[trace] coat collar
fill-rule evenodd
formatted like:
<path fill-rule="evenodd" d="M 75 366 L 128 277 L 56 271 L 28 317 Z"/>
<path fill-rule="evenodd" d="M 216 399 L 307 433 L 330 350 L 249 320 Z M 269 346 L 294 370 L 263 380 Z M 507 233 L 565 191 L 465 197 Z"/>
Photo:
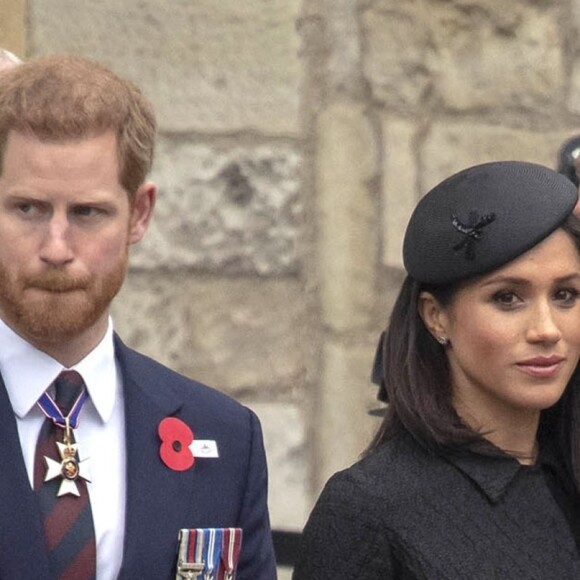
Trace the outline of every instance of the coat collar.
<path fill-rule="evenodd" d="M 456 452 L 443 449 L 441 453 L 445 459 L 452 464 L 467 477 L 474 482 L 493 504 L 501 500 L 511 483 L 520 473 L 525 472 L 539 471 L 548 466 L 557 474 L 561 473 L 564 468 L 555 451 L 549 447 L 542 447 L 536 465 L 522 465 L 513 456 L 509 455 L 490 443 L 489 448 L 482 452 L 474 452 L 470 451 Z"/>
<path fill-rule="evenodd" d="M 491 502 L 496 503 L 500 501 L 512 481 L 520 471 L 522 467 L 516 459 L 500 452 L 496 454 L 484 454 L 471 452 L 455 453 L 444 451 L 443 456 L 467 477 L 475 483 Z"/>

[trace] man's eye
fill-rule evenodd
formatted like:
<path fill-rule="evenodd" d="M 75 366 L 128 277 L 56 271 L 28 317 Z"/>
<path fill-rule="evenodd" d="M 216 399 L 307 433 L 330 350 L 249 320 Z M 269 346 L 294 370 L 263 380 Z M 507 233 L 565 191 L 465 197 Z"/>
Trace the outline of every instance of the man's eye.
<path fill-rule="evenodd" d="M 33 205 L 30 203 L 22 203 L 18 204 L 17 209 L 22 213 L 29 213 L 32 211 Z"/>
<path fill-rule="evenodd" d="M 95 208 L 90 206 L 81 206 L 74 208 L 73 212 L 75 216 L 84 217 L 90 217 L 97 214 L 98 212 L 99 211 Z"/>
<path fill-rule="evenodd" d="M 41 217 L 44 213 L 46 209 L 44 205 L 42 204 L 31 202 L 20 202 L 14 205 L 14 211 L 24 218 L 28 219 Z"/>

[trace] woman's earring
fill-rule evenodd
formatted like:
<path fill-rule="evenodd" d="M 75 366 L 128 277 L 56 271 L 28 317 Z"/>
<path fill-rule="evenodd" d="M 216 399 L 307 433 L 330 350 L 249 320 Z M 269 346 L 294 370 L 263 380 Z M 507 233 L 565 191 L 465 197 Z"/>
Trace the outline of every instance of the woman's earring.
<path fill-rule="evenodd" d="M 435 337 L 438 343 L 444 346 L 448 344 L 448 342 L 449 342 L 447 338 L 440 336 L 436 336 L 438 337 Z"/>

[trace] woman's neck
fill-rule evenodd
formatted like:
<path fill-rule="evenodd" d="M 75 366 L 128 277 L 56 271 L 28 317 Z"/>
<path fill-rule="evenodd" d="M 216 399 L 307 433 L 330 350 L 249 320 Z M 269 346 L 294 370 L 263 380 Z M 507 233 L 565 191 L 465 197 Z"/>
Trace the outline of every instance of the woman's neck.
<path fill-rule="evenodd" d="M 492 442 L 495 446 L 501 449 L 508 454 L 516 458 L 521 465 L 533 465 L 536 461 L 538 453 L 538 445 L 536 437 L 537 429 L 530 434 L 519 432 L 489 432 L 484 434 L 485 438 Z"/>
<path fill-rule="evenodd" d="M 473 413 L 468 409 L 456 403 L 456 410 L 463 422 L 504 452 L 516 458 L 521 464 L 526 465 L 534 464 L 538 455 L 537 433 L 539 424 L 540 412 L 527 410 L 521 411 L 506 408 L 504 413 L 496 414 L 492 417 L 482 417 L 480 413 Z"/>

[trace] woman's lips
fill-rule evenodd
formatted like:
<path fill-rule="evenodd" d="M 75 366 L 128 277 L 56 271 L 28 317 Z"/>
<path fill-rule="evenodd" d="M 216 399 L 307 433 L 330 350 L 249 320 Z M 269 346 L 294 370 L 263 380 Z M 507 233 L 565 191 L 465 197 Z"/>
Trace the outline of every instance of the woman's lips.
<path fill-rule="evenodd" d="M 565 360 L 563 357 L 555 355 L 548 357 L 535 357 L 519 362 L 516 366 L 523 372 L 533 377 L 542 378 L 550 378 L 556 375 Z"/>

